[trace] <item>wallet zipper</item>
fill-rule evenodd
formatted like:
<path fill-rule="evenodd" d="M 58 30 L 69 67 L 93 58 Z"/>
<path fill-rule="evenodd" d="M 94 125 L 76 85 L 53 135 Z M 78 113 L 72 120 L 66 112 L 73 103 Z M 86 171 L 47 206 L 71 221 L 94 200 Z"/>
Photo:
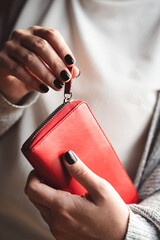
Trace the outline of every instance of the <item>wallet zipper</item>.
<path fill-rule="evenodd" d="M 61 109 L 66 105 L 67 105 L 68 101 L 67 102 L 63 101 L 65 102 L 59 106 L 45 119 L 37 128 L 26 141 L 24 144 L 24 148 L 27 150 L 28 150 L 33 141 L 40 131 L 41 130 L 42 130 L 45 125 L 52 119 L 52 117 L 56 116 Z"/>

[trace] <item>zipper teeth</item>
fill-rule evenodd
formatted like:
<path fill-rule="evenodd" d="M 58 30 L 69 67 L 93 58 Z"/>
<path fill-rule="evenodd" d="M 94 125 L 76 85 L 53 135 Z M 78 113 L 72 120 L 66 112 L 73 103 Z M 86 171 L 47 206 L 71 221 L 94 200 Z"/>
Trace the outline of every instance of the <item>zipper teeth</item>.
<path fill-rule="evenodd" d="M 30 146 L 33 141 L 40 131 L 41 130 L 42 130 L 45 125 L 52 119 L 52 117 L 57 115 L 58 113 L 67 103 L 64 103 L 62 104 L 58 107 L 44 120 L 31 135 L 26 141 L 24 144 L 23 148 L 27 150 L 27 148 L 28 150 Z"/>

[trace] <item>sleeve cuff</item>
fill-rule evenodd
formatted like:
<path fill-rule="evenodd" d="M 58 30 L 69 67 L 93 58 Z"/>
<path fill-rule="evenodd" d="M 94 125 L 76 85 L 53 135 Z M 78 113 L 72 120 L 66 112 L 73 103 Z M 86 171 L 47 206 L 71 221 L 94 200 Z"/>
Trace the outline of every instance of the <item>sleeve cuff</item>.
<path fill-rule="evenodd" d="M 2 112 L 4 111 L 8 113 L 11 111 L 13 111 L 17 109 L 24 109 L 29 106 L 36 102 L 40 94 L 37 92 L 34 91 L 30 93 L 25 96 L 18 104 L 14 104 L 9 101 L 5 98 L 1 92 L 0 93 L 0 104 Z"/>
<path fill-rule="evenodd" d="M 17 120 L 21 117 L 24 111 L 24 109 L 30 106 L 37 101 L 38 98 L 40 94 L 36 92 L 32 92 L 28 94 L 27 94 L 19 104 L 15 105 L 10 102 L 0 93 L 0 135 L 4 134 Z"/>
<path fill-rule="evenodd" d="M 130 214 L 128 228 L 126 235 L 125 240 L 157 240 L 159 239 L 158 234 L 156 230 L 156 229 L 152 223 L 145 218 L 140 215 L 136 213 L 134 213 L 130 208 Z"/>

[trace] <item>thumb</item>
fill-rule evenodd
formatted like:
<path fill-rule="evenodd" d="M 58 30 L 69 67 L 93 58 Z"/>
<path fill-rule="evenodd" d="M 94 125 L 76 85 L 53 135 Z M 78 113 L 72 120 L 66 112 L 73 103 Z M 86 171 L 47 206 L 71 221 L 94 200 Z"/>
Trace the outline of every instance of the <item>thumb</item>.
<path fill-rule="evenodd" d="M 78 157 L 73 151 L 69 150 L 64 154 L 64 163 L 68 171 L 73 178 L 74 178 L 86 189 L 93 199 L 96 197 L 97 198 L 99 194 L 99 188 L 102 184 L 103 179 L 98 176 L 89 169 Z"/>

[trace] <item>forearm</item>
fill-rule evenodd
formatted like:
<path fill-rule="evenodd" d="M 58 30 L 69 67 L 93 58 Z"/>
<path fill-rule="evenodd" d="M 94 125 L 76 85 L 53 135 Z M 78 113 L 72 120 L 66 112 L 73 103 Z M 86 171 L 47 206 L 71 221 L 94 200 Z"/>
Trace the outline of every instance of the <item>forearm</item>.
<path fill-rule="evenodd" d="M 11 103 L 0 93 L 0 136 L 2 136 L 9 128 L 13 126 L 13 124 L 17 122 L 23 114 L 24 110 L 28 107 L 32 105 L 37 99 L 39 95 L 37 92 L 32 92 L 32 93 L 28 95 L 20 105 L 15 105 Z"/>

